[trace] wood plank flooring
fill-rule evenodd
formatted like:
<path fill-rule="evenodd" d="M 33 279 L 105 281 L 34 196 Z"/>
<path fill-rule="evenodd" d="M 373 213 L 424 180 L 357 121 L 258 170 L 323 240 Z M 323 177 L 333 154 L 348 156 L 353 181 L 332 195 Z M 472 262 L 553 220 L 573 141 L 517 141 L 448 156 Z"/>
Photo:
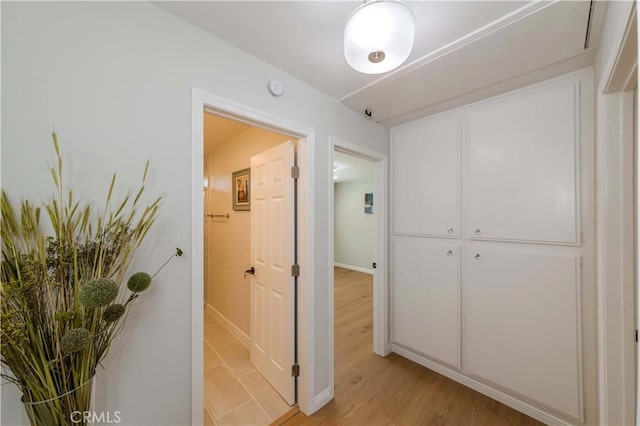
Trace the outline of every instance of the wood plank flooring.
<path fill-rule="evenodd" d="M 393 353 L 383 359 L 372 352 L 372 279 L 370 275 L 335 267 L 335 399 L 310 417 L 300 412 L 280 424 L 287 425 L 450 425 L 541 425 L 537 421 L 454 381 Z"/>

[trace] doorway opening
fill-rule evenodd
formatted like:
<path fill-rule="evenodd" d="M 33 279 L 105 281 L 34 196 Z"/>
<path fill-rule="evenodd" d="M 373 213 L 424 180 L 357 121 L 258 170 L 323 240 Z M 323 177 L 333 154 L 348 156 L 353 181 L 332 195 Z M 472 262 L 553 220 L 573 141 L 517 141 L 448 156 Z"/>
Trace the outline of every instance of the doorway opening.
<path fill-rule="evenodd" d="M 223 98 L 193 88 L 192 96 L 192 250 L 191 419 L 192 424 L 203 424 L 215 417 L 219 420 L 231 413 L 230 420 L 258 424 L 255 418 L 267 416 L 269 424 L 275 414 L 264 396 L 240 381 L 240 388 L 216 384 L 219 393 L 227 396 L 234 390 L 241 389 L 252 397 L 243 404 L 246 409 L 241 412 L 235 408 L 228 414 L 219 409 L 211 416 L 205 403 L 205 351 L 218 357 L 207 361 L 209 368 L 214 361 L 227 368 L 219 375 L 227 378 L 253 380 L 271 387 L 286 402 L 288 409 L 295 404 L 304 412 L 312 407 L 313 384 L 312 344 L 314 338 L 313 317 L 313 249 L 311 216 L 314 204 L 312 195 L 310 154 L 314 145 L 314 129 L 293 123 Z M 210 280 L 217 272 L 209 265 L 205 271 L 205 220 L 231 223 L 235 213 L 249 214 L 249 242 L 250 262 L 239 270 L 243 285 L 250 287 L 249 304 L 249 333 L 217 309 L 221 316 L 210 310 L 207 301 L 216 297 L 213 287 L 208 288 L 205 299 L 205 272 Z M 208 114 L 235 121 L 237 126 L 248 125 L 251 132 L 276 134 L 288 140 L 253 155 L 247 154 L 250 159 L 248 167 L 233 169 L 225 179 L 231 182 L 232 199 L 228 206 L 218 212 L 214 199 L 206 193 L 216 185 L 215 173 L 209 177 L 205 173 L 205 149 L 204 144 L 205 124 Z M 216 347 L 231 336 L 238 341 L 230 341 L 225 355 Z M 207 260 L 216 249 L 214 240 L 207 242 Z M 205 319 L 208 325 L 219 324 L 208 328 L 209 339 L 205 342 Z M 209 155 L 209 168 L 214 166 L 215 156 Z M 246 362 L 246 346 L 248 340 L 250 362 Z M 210 221 L 206 224 L 208 233 L 214 230 Z M 218 402 L 211 402 L 208 407 L 211 412 Z M 261 374 L 248 376 L 254 369 Z M 233 355 L 245 356 L 243 362 Z M 296 376 L 295 371 L 309 372 Z M 297 313 L 296 304 L 304 308 Z M 208 211 L 211 205 L 217 211 Z M 234 166 L 232 162 L 223 166 Z"/>
<path fill-rule="evenodd" d="M 331 213 L 329 254 L 330 264 L 330 327 L 333 359 L 330 390 L 332 398 L 342 387 L 342 381 L 351 381 L 353 375 L 343 374 L 364 363 L 372 355 L 386 356 L 390 353 L 388 325 L 388 312 L 387 189 L 387 156 L 335 138 L 330 138 L 330 178 L 329 205 Z"/>
<path fill-rule="evenodd" d="M 263 226 L 260 217 L 256 225 L 252 220 L 251 208 L 259 208 L 251 183 L 252 159 L 280 145 L 289 143 L 290 137 L 228 118 L 204 112 L 204 177 L 203 182 L 204 204 L 204 324 L 203 356 L 204 382 L 204 424 L 249 423 L 257 425 L 268 425 L 291 409 L 289 404 L 267 378 L 268 372 L 262 371 L 252 352 L 252 341 L 261 330 L 252 326 L 252 322 L 260 324 L 269 321 L 266 312 L 257 312 L 251 301 L 256 299 L 256 271 L 252 257 L 252 232 L 256 226 Z M 293 233 L 293 222 L 289 220 L 281 224 Z M 264 318 L 251 318 L 254 311 Z"/>

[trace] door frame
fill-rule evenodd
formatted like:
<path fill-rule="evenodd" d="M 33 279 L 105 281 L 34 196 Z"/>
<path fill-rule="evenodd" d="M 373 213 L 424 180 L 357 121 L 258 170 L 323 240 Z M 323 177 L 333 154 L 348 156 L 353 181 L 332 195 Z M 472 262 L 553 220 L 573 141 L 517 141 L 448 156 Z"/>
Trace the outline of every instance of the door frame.
<path fill-rule="evenodd" d="M 315 141 L 315 133 L 314 129 L 213 94 L 192 87 L 192 206 L 191 288 L 192 292 L 191 359 L 191 424 L 203 424 L 203 376 L 204 288 L 204 198 L 202 187 L 204 172 L 204 113 L 208 112 L 297 138 L 296 159 L 300 172 L 297 185 L 297 256 L 300 267 L 300 275 L 297 280 L 297 302 L 298 306 L 297 325 L 297 359 L 301 373 L 297 380 L 297 404 L 303 412 L 308 412 L 313 407 L 314 389 L 313 344 L 315 340 L 314 331 L 314 234 L 313 229 L 315 205 L 314 196 L 314 169 L 313 157 Z"/>
<path fill-rule="evenodd" d="M 638 420 L 636 409 L 638 392 L 636 387 L 635 348 L 634 338 L 636 306 L 633 301 L 635 255 L 634 238 L 639 233 L 637 228 L 634 235 L 628 231 L 634 227 L 634 203 L 637 210 L 637 187 L 635 188 L 633 149 L 638 143 L 633 134 L 634 108 L 633 103 L 633 88 L 637 83 L 637 31 L 636 2 L 624 4 L 624 26 L 619 28 L 613 47 L 603 64 L 600 80 L 595 82 L 596 86 L 597 108 L 596 185 L 598 197 L 597 206 L 597 291 L 599 395 L 599 424 L 635 424 Z"/>
<path fill-rule="evenodd" d="M 372 162 L 375 172 L 374 192 L 376 196 L 377 234 L 377 245 L 376 256 L 377 268 L 373 270 L 373 352 L 381 356 L 387 356 L 391 351 L 389 336 L 389 323 L 388 234 L 388 156 L 333 136 L 329 136 L 327 178 L 329 182 L 328 201 L 329 214 L 328 255 L 329 265 L 328 292 L 329 322 L 328 327 L 330 348 L 329 379 L 330 400 L 334 396 L 335 370 L 334 337 L 334 185 L 333 173 L 334 155 L 336 151 Z"/>

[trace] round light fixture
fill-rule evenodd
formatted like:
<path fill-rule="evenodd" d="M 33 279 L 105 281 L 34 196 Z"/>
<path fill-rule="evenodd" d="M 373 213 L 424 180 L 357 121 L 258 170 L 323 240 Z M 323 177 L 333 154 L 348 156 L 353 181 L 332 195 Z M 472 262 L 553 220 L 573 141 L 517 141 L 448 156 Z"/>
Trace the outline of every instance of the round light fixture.
<path fill-rule="evenodd" d="M 415 31 L 415 17 L 412 11 L 404 2 L 397 0 L 369 0 L 355 10 L 350 17 L 345 28 L 344 37 L 344 53 L 347 63 L 356 70 L 368 74 L 376 74 L 391 71 L 400 65 L 408 58 L 413 46 Z"/>

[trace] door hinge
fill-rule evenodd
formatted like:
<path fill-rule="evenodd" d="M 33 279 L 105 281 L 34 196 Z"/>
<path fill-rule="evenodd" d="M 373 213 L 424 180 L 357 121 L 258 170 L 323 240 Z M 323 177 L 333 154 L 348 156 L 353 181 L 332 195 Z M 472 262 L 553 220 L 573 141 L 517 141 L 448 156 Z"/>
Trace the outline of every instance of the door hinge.
<path fill-rule="evenodd" d="M 299 277 L 300 275 L 300 266 L 297 264 L 295 264 L 291 266 L 291 276 L 294 277 Z"/>
<path fill-rule="evenodd" d="M 294 179 L 298 179 L 300 175 L 300 168 L 297 166 L 292 166 L 291 169 L 291 177 Z"/>
<path fill-rule="evenodd" d="M 638 331 L 636 328 L 635 333 L 635 341 L 637 344 L 638 340 Z"/>
<path fill-rule="evenodd" d="M 294 364 L 291 368 L 291 376 L 294 377 L 299 377 L 300 373 L 300 368 L 298 364 Z"/>

